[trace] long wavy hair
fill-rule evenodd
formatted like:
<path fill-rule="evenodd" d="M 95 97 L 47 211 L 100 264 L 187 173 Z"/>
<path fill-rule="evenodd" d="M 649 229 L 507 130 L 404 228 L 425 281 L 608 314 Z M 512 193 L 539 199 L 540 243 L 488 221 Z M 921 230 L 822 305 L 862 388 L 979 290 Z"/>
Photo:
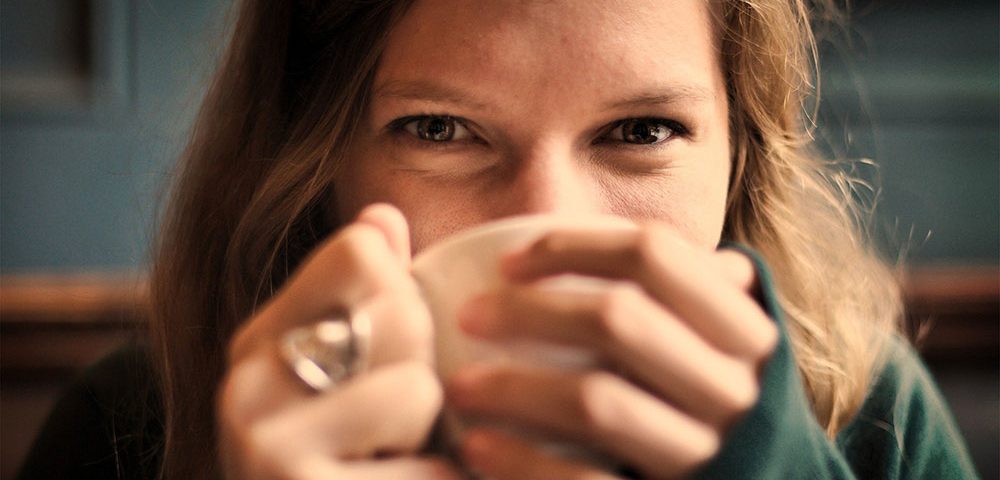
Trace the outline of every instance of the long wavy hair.
<path fill-rule="evenodd" d="M 205 99 L 178 170 L 156 248 L 151 279 L 152 302 L 151 341 L 165 413 L 162 478 L 217 478 L 214 401 L 229 338 L 280 286 L 316 243 L 340 226 L 329 223 L 333 181 L 346 158 L 350 140 L 365 112 L 385 37 L 412 0 L 254 0 L 240 5 L 229 44 Z M 830 3 L 800 0 L 719 0 L 711 1 L 728 89 L 733 168 L 723 237 L 758 249 L 773 269 L 786 313 L 791 341 L 817 420 L 833 437 L 860 407 L 879 360 L 880 342 L 895 329 L 902 311 L 895 276 L 871 249 L 864 222 L 867 213 L 853 201 L 853 180 L 811 150 L 810 99 L 815 101 L 816 45 L 810 20 L 836 11 Z"/>

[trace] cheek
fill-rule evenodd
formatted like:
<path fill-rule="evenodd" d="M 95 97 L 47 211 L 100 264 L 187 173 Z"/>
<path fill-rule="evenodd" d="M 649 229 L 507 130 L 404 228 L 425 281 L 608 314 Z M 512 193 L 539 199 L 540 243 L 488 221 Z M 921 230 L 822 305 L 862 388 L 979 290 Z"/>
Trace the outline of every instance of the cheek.
<path fill-rule="evenodd" d="M 416 252 L 437 240 L 451 233 L 484 221 L 473 201 L 473 197 L 451 189 L 429 188 L 411 174 L 386 168 L 385 158 L 376 154 L 366 154 L 362 162 L 353 162 L 346 166 L 334 182 L 334 194 L 335 208 L 330 209 L 337 218 L 330 219 L 332 225 L 339 225 L 353 219 L 364 207 L 373 203 L 388 203 L 398 208 L 407 219 L 410 229 L 412 250 Z"/>
<path fill-rule="evenodd" d="M 368 183 L 364 177 L 349 164 L 333 181 L 333 194 L 334 208 L 328 209 L 335 218 L 329 219 L 331 225 L 342 225 L 350 221 L 358 214 L 363 207 L 373 202 L 370 196 L 375 193 L 372 188 L 367 188 Z"/>
<path fill-rule="evenodd" d="M 335 208 L 329 210 L 336 212 L 337 220 L 336 224 L 343 224 L 352 221 L 363 208 L 373 203 L 382 202 L 396 204 L 387 194 L 391 191 L 391 186 L 386 178 L 385 169 L 380 167 L 385 164 L 379 153 L 363 144 L 356 145 L 346 159 L 346 163 L 342 167 L 335 178 L 333 184 Z"/>
<path fill-rule="evenodd" d="M 656 221 L 668 224 L 689 242 L 713 251 L 720 241 L 725 219 L 725 207 L 728 190 L 728 163 L 719 163 L 724 168 L 700 169 L 693 171 L 676 171 L 661 177 L 626 180 L 619 179 L 601 182 L 607 203 L 614 214 L 642 221 Z"/>

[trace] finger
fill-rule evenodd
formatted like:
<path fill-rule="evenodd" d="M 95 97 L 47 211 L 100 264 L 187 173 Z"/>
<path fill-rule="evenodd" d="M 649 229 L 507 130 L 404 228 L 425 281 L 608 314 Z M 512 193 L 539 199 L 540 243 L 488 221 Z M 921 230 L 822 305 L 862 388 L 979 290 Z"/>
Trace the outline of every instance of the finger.
<path fill-rule="evenodd" d="M 598 276 L 614 278 L 620 276 L 620 268 L 614 264 L 632 264 L 636 263 L 634 247 L 642 234 L 642 230 L 592 230 L 567 229 L 548 232 L 535 241 L 519 249 L 507 253 L 501 260 L 501 271 L 512 279 L 521 280 L 531 280 L 579 269 L 593 272 Z M 583 252 L 591 254 L 599 254 L 600 258 L 577 258 Z"/>
<path fill-rule="evenodd" d="M 419 298 L 417 287 L 390 247 L 387 238 L 381 230 L 366 223 L 354 223 L 344 228 L 336 235 L 319 246 L 286 284 L 256 316 L 237 331 L 230 345 L 230 362 L 234 361 L 248 354 L 263 343 L 278 338 L 285 332 L 296 326 L 314 323 L 327 318 L 347 314 L 379 295 L 398 297 L 411 304 L 415 312 L 420 312 L 422 303 L 414 300 Z"/>
<path fill-rule="evenodd" d="M 388 366 L 348 380 L 333 390 L 307 399 L 260 421 L 247 434 L 255 450 L 283 459 L 301 457 L 306 451 L 343 459 L 371 458 L 376 455 L 414 453 L 424 444 L 431 430 L 442 402 L 442 389 L 436 377 L 426 364 L 411 362 Z"/>
<path fill-rule="evenodd" d="M 639 284 L 654 298 L 668 307 L 712 344 L 731 354 L 760 361 L 770 353 L 777 341 L 777 329 L 748 294 L 726 281 L 708 252 L 698 251 L 663 226 L 653 225 L 638 231 L 595 231 L 585 232 L 568 230 L 549 233 L 527 248 L 503 258 L 502 269 L 510 278 L 524 282 L 565 273 L 572 273 L 616 279 L 629 279 Z"/>
<path fill-rule="evenodd" d="M 533 286 L 511 286 L 494 295 L 486 295 L 469 304 L 459 313 L 459 322 L 468 333 L 494 340 L 529 339 L 571 346 L 598 352 L 607 362 L 658 395 L 678 405 L 681 409 L 708 424 L 722 426 L 729 424 L 756 402 L 758 389 L 755 369 L 713 348 L 686 324 L 658 305 L 640 289 L 622 283 L 598 293 L 580 293 L 549 291 Z"/>
<path fill-rule="evenodd" d="M 409 457 L 402 457 L 373 461 L 353 462 L 342 470 L 345 475 L 321 477 L 327 480 L 334 478 L 363 478 L 367 480 L 396 480 L 403 479 L 426 480 L 459 480 L 464 477 L 451 465 L 444 460 L 439 458 L 429 459 Z"/>
<path fill-rule="evenodd" d="M 467 465 L 481 477 L 499 480 L 540 480 L 563 479 L 588 480 L 611 480 L 618 478 L 590 466 L 565 460 L 542 451 L 539 447 L 498 431 L 487 429 L 468 430 L 462 442 L 462 456 Z"/>
<path fill-rule="evenodd" d="M 357 215 L 357 221 L 371 225 L 379 229 L 387 240 L 390 247 L 396 254 L 404 268 L 409 268 L 411 257 L 411 250 L 408 224 L 402 213 L 394 206 L 383 203 L 376 203 L 366 207 Z"/>
<path fill-rule="evenodd" d="M 416 289 L 405 289 L 400 291 L 390 292 L 373 298 L 357 308 L 370 317 L 371 330 L 369 360 L 368 364 L 373 368 L 405 361 L 418 361 L 431 366 L 434 356 L 433 325 L 429 311 Z"/>
<path fill-rule="evenodd" d="M 451 404 L 461 412 L 509 422 L 531 429 L 594 445 L 611 455 L 655 478 L 670 477 L 689 471 L 714 456 L 719 447 L 719 436 L 715 430 L 689 417 L 668 404 L 616 376 L 603 372 L 584 372 L 498 367 L 470 367 L 453 376 L 448 386 L 448 397 Z"/>
<path fill-rule="evenodd" d="M 217 400 L 220 423 L 231 424 L 235 427 L 266 415 L 284 406 L 304 401 L 312 393 L 304 383 L 294 376 L 290 367 L 280 360 L 276 347 L 271 350 L 262 349 L 254 354 L 231 366 L 223 379 Z"/>
<path fill-rule="evenodd" d="M 226 400 L 219 408 L 220 412 L 242 412 L 235 415 L 239 418 L 257 418 L 265 413 L 311 398 L 314 393 L 294 372 L 279 352 L 279 342 L 274 339 L 262 339 L 259 347 L 230 364 L 219 398 Z M 371 327 L 370 348 L 368 359 L 369 368 L 375 370 L 383 366 L 415 361 L 430 366 L 433 361 L 433 333 L 429 314 L 415 294 L 409 294 L 413 297 L 384 295 L 364 305 L 364 314 L 369 315 Z"/>
<path fill-rule="evenodd" d="M 298 317 L 320 317 L 333 311 L 358 304 L 369 298 L 387 291 L 403 288 L 408 283 L 409 277 L 406 269 L 402 267 L 385 233 L 379 228 L 365 222 L 356 222 L 345 227 L 336 235 L 319 246 L 290 280 L 276 300 L 287 313 L 293 313 Z"/>
<path fill-rule="evenodd" d="M 325 480 L 345 478 L 363 478 L 367 480 L 392 480 L 403 479 L 426 480 L 458 480 L 462 478 L 456 468 L 444 460 L 436 457 L 403 457 L 345 462 L 324 455 L 312 454 L 298 459 L 293 463 L 271 467 L 267 473 L 262 470 L 270 466 L 258 465 L 256 469 L 251 471 L 255 478 L 283 478 L 301 480 Z"/>
<path fill-rule="evenodd" d="M 455 468 L 443 459 L 435 458 L 404 457 L 346 462 L 334 462 L 329 457 L 317 456 L 300 462 L 294 467 L 294 472 L 288 477 L 306 480 L 326 480 L 344 478 L 362 478 L 366 480 L 395 480 L 402 479 L 425 480 L 461 480 L 461 476 Z"/>
<path fill-rule="evenodd" d="M 724 248 L 717 251 L 714 257 L 719 270 L 740 290 L 748 292 L 753 292 L 757 287 L 757 275 L 756 268 L 751 259 L 744 253 L 734 249 L 728 248 Z"/>

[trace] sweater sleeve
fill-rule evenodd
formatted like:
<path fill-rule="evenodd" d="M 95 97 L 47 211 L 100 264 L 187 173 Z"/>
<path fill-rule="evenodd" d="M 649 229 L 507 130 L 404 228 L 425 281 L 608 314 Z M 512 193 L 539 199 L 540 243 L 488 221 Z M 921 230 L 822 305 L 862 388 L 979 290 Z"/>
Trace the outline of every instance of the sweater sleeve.
<path fill-rule="evenodd" d="M 944 479 L 977 478 L 973 465 L 950 412 L 926 368 L 908 345 L 900 339 L 894 337 L 887 346 L 887 359 L 879 378 L 855 419 L 837 436 L 836 444 L 860 478 L 927 478 Z"/>
<path fill-rule="evenodd" d="M 824 479 L 880 478 L 947 479 L 978 478 L 951 415 L 926 370 L 914 353 L 902 340 L 895 338 L 889 342 L 885 364 L 854 420 L 831 442 L 811 411 L 789 342 L 782 313 L 777 303 L 771 276 L 759 257 L 749 252 L 756 262 L 761 285 L 761 303 L 779 326 L 781 338 L 762 376 L 761 396 L 754 408 L 731 429 L 719 455 L 695 474 L 693 478 Z"/>

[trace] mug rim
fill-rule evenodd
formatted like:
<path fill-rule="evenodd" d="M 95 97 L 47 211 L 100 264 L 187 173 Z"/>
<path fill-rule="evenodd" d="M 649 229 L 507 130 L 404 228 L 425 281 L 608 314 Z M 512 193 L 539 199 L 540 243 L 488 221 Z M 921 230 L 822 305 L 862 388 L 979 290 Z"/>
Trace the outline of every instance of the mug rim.
<path fill-rule="evenodd" d="M 526 214 L 507 217 L 473 226 L 451 234 L 429 246 L 415 255 L 411 264 L 411 271 L 420 270 L 420 265 L 441 254 L 440 252 L 447 251 L 458 245 L 468 242 L 475 238 L 498 231 L 502 231 L 529 225 L 541 224 L 555 228 L 575 225 L 582 222 L 591 226 L 606 226 L 618 228 L 636 228 L 635 223 L 627 218 L 608 214 L 581 214 L 577 215 L 555 214 Z"/>

